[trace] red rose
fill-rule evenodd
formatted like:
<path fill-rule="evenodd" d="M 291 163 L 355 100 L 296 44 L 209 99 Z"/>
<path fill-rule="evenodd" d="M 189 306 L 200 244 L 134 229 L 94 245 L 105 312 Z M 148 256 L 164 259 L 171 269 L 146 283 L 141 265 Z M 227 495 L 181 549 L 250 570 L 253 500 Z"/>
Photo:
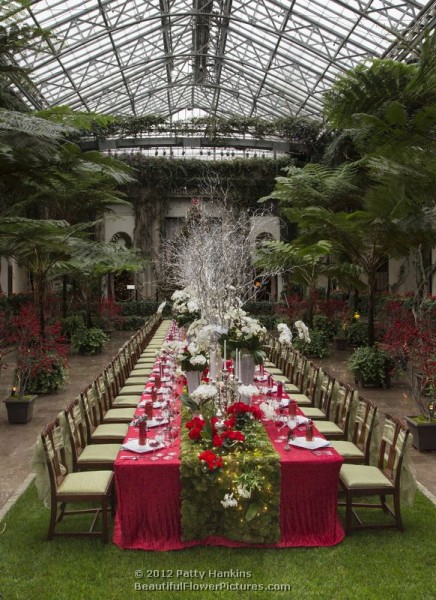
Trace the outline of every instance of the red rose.
<path fill-rule="evenodd" d="M 251 412 L 251 407 L 245 403 L 241 402 L 235 402 L 227 410 L 228 414 L 237 414 Z"/>
<path fill-rule="evenodd" d="M 203 461 L 207 464 L 208 468 L 212 471 L 224 465 L 221 457 L 218 457 L 213 451 L 207 450 L 199 454 L 199 460 Z"/>
<path fill-rule="evenodd" d="M 197 428 L 201 430 L 204 426 L 206 422 L 202 419 L 198 417 L 195 417 L 186 423 L 186 428 L 190 429 L 195 428 Z"/>
<path fill-rule="evenodd" d="M 259 420 L 263 417 L 263 413 L 261 409 L 259 407 L 253 406 L 252 408 L 251 406 L 251 411 L 254 417 L 254 418 Z"/>
<path fill-rule="evenodd" d="M 199 428 L 193 427 L 189 432 L 189 438 L 192 440 L 197 440 L 201 438 L 201 429 Z"/>
<path fill-rule="evenodd" d="M 212 441 L 214 446 L 218 447 L 222 446 L 223 442 L 223 440 L 221 436 L 217 434 L 213 436 Z"/>
<path fill-rule="evenodd" d="M 236 420 L 234 416 L 231 416 L 229 419 L 225 420 L 224 421 L 225 426 L 229 428 L 233 428 L 235 424 Z"/>
<path fill-rule="evenodd" d="M 241 441 L 241 442 L 245 441 L 245 436 L 242 432 L 238 431 L 229 431 L 227 437 L 231 440 Z"/>

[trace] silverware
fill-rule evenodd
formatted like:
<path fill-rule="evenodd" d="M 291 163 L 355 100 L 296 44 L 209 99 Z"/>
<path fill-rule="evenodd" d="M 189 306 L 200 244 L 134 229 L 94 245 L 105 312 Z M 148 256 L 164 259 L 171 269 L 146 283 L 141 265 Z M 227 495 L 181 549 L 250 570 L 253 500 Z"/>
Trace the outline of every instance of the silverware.
<path fill-rule="evenodd" d="M 131 460 L 139 460 L 139 457 L 135 456 L 123 456 L 121 457 L 120 458 L 120 459 Z"/>

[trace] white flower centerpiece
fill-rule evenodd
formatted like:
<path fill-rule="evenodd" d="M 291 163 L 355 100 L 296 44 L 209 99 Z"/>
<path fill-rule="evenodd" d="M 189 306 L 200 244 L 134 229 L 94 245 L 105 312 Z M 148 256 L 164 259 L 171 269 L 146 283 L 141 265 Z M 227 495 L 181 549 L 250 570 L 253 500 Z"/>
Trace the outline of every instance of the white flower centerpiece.
<path fill-rule="evenodd" d="M 257 386 L 251 385 L 240 385 L 238 388 L 238 393 L 240 397 L 241 401 L 249 405 L 251 405 L 252 401 L 252 397 L 259 394 L 259 390 Z"/>
<path fill-rule="evenodd" d="M 230 309 L 225 315 L 229 323 L 228 333 L 222 337 L 226 342 L 227 348 L 235 355 L 240 353 L 240 373 L 235 374 L 240 377 L 243 384 L 249 385 L 253 382 L 255 365 L 264 363 L 265 354 L 262 349 L 262 345 L 266 329 L 260 324 L 258 320 L 251 317 L 240 307 Z"/>
<path fill-rule="evenodd" d="M 172 307 L 174 320 L 175 319 L 180 327 L 191 324 L 194 321 L 200 317 L 200 311 L 198 301 L 193 295 L 189 288 L 185 288 L 182 290 L 176 290 L 171 297 L 173 303 Z"/>

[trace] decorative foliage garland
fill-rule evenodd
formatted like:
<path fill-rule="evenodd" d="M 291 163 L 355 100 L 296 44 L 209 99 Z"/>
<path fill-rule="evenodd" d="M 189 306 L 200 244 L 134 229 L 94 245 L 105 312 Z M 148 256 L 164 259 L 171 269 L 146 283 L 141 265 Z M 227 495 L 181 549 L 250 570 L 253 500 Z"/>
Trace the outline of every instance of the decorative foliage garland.
<path fill-rule="evenodd" d="M 266 431 L 258 420 L 260 410 L 238 402 L 229 409 L 224 431 L 216 431 L 217 418 L 207 419 L 195 418 L 184 408 L 183 419 L 181 453 L 182 511 L 182 538 L 186 541 L 219 535 L 229 539 L 251 543 L 276 543 L 280 537 L 279 517 L 280 495 L 280 466 L 279 457 L 273 448 Z"/>

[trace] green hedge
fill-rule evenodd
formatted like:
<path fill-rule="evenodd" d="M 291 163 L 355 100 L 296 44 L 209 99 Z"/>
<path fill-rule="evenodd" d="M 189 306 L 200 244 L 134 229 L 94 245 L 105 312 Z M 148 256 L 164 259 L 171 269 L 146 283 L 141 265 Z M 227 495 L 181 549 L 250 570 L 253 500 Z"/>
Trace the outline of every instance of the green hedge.
<path fill-rule="evenodd" d="M 138 316 L 144 317 L 150 316 L 156 313 L 157 310 L 161 303 L 160 301 L 144 300 L 136 300 L 138 301 L 119 302 L 122 312 L 122 316 L 126 317 L 131 316 L 139 317 Z M 163 310 L 163 316 L 165 317 L 171 315 L 171 307 L 168 303 Z"/>

